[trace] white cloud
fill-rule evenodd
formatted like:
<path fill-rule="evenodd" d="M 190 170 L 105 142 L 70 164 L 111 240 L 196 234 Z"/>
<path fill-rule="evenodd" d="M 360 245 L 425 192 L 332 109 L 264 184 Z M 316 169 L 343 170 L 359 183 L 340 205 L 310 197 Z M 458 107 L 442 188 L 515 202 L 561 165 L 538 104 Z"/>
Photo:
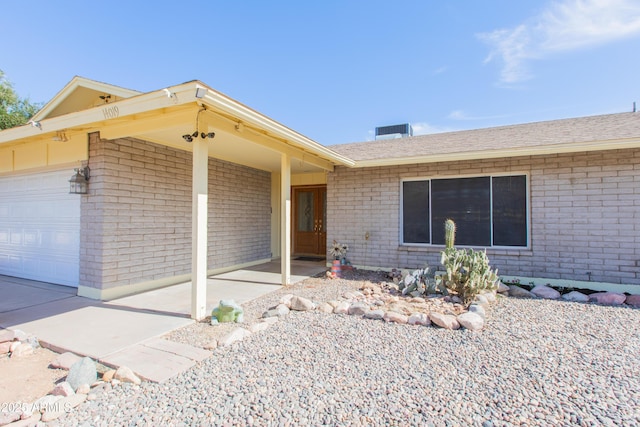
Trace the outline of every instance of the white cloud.
<path fill-rule="evenodd" d="M 425 122 L 420 122 L 416 123 L 411 124 L 413 130 L 413 134 L 416 135 L 432 134 L 437 133 L 450 132 L 456 130 L 450 128 L 439 126 L 435 126 Z"/>
<path fill-rule="evenodd" d="M 368 130 L 367 132 L 367 136 L 365 141 L 369 142 L 370 141 L 374 141 L 375 139 L 375 134 L 374 130 Z"/>
<path fill-rule="evenodd" d="M 441 66 L 433 71 L 433 75 L 436 75 L 441 74 L 447 71 L 448 69 L 448 67 L 446 66 Z"/>
<path fill-rule="evenodd" d="M 416 123 L 411 123 L 413 131 L 413 136 L 438 133 L 450 132 L 458 129 L 454 129 L 440 126 L 431 125 L 425 122 L 420 122 Z M 376 140 L 375 133 L 373 130 L 368 130 L 366 141 L 372 141 Z"/>
<path fill-rule="evenodd" d="M 521 25 L 513 29 L 508 30 L 504 29 L 478 35 L 480 39 L 493 46 L 492 50 L 487 57 L 484 62 L 487 63 L 491 61 L 496 57 L 500 57 L 503 63 L 503 67 L 501 71 L 501 81 L 507 83 L 512 83 L 520 81 L 527 80 L 530 76 L 525 65 L 525 61 L 531 58 L 532 53 L 530 50 L 531 43 L 528 26 Z"/>
<path fill-rule="evenodd" d="M 487 120 L 500 119 L 505 118 L 510 116 L 508 115 L 504 115 L 482 116 L 476 116 L 467 114 L 464 110 L 455 110 L 451 112 L 447 117 L 448 119 L 465 121 L 478 120 Z"/>
<path fill-rule="evenodd" d="M 466 120 L 468 119 L 466 113 L 462 110 L 454 110 L 449 114 L 447 118 L 451 119 L 460 120 Z"/>
<path fill-rule="evenodd" d="M 485 60 L 485 64 L 497 58 L 503 62 L 500 78 L 501 83 L 511 84 L 526 80 L 532 76 L 527 67 L 528 61 L 547 57 L 552 54 L 596 46 L 635 36 L 640 35 L 640 3 L 636 0 L 560 0 L 552 3 L 540 14 L 513 28 L 496 30 L 491 32 L 478 34 L 478 38 L 491 46 L 491 51 Z"/>

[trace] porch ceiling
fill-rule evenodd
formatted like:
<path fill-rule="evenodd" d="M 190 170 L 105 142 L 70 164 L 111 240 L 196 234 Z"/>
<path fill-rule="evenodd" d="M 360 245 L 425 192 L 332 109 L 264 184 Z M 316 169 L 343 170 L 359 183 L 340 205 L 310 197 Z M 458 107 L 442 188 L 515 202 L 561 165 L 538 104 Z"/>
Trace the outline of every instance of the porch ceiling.
<path fill-rule="evenodd" d="M 256 130 L 231 119 L 224 117 L 210 107 L 203 111 L 202 105 L 198 104 L 189 107 L 188 112 L 175 115 L 173 120 L 169 112 L 164 123 L 152 123 L 143 130 L 130 132 L 133 137 L 187 151 L 192 151 L 192 145 L 181 136 L 193 134 L 196 130 L 201 133 L 215 132 L 215 138 L 208 140 L 208 152 L 210 157 L 227 161 L 271 172 L 280 172 L 282 151 L 288 151 L 297 159 L 291 162 L 292 173 L 305 173 L 318 172 L 332 167 L 331 163 L 314 155 L 300 151 L 288 145 L 285 141 L 263 134 Z M 102 137 L 110 137 L 110 132 L 107 127 L 102 133 Z M 198 114 L 198 128 L 196 129 L 196 118 Z"/>

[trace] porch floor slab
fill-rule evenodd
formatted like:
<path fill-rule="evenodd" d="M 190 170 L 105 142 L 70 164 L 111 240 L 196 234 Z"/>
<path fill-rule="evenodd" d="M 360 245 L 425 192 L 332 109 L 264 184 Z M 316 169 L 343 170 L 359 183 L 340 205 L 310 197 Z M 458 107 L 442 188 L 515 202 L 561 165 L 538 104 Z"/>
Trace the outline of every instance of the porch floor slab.
<path fill-rule="evenodd" d="M 0 328 L 19 329 L 38 338 L 42 344 L 58 352 L 69 351 L 79 355 L 90 357 L 114 367 L 125 365 L 146 379 L 161 382 L 186 370 L 210 352 L 190 346 L 178 345 L 158 338 L 172 331 L 190 324 L 191 282 L 184 283 L 106 302 L 97 301 L 73 295 L 76 289 L 0 276 Z M 207 310 L 212 310 L 221 299 L 232 299 L 241 304 L 280 288 L 279 262 L 272 262 L 253 267 L 210 277 L 207 282 Z M 292 261 L 292 283 L 327 270 L 323 263 L 315 263 Z"/>
<path fill-rule="evenodd" d="M 38 338 L 42 345 L 58 352 L 69 351 L 79 355 L 86 356 L 99 360 L 108 355 L 150 338 L 162 335 L 173 330 L 194 323 L 188 317 L 171 314 L 153 312 L 138 308 L 115 305 L 76 296 L 0 314 L 0 327 L 21 330 Z"/>

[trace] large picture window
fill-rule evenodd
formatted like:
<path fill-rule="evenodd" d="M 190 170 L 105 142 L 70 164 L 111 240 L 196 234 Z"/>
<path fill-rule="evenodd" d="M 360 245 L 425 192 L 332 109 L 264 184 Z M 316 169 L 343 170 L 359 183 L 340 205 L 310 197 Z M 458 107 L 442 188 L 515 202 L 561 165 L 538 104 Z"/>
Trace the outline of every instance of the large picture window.
<path fill-rule="evenodd" d="M 527 175 L 510 175 L 508 176 L 488 176 L 461 178 L 433 179 L 402 181 L 402 233 L 403 243 L 444 245 L 444 221 L 450 217 L 457 224 L 456 245 L 465 246 L 496 247 L 528 247 L 527 200 Z"/>

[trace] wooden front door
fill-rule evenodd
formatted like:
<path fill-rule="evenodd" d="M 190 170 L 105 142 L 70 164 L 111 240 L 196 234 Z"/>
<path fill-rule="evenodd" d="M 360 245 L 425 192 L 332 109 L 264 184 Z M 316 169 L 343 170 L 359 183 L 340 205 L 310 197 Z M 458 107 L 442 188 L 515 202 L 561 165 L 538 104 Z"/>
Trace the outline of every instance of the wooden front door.
<path fill-rule="evenodd" d="M 304 187 L 293 187 L 293 194 L 294 209 L 293 216 L 293 253 L 297 255 L 313 255 L 326 256 L 326 186 Z"/>

